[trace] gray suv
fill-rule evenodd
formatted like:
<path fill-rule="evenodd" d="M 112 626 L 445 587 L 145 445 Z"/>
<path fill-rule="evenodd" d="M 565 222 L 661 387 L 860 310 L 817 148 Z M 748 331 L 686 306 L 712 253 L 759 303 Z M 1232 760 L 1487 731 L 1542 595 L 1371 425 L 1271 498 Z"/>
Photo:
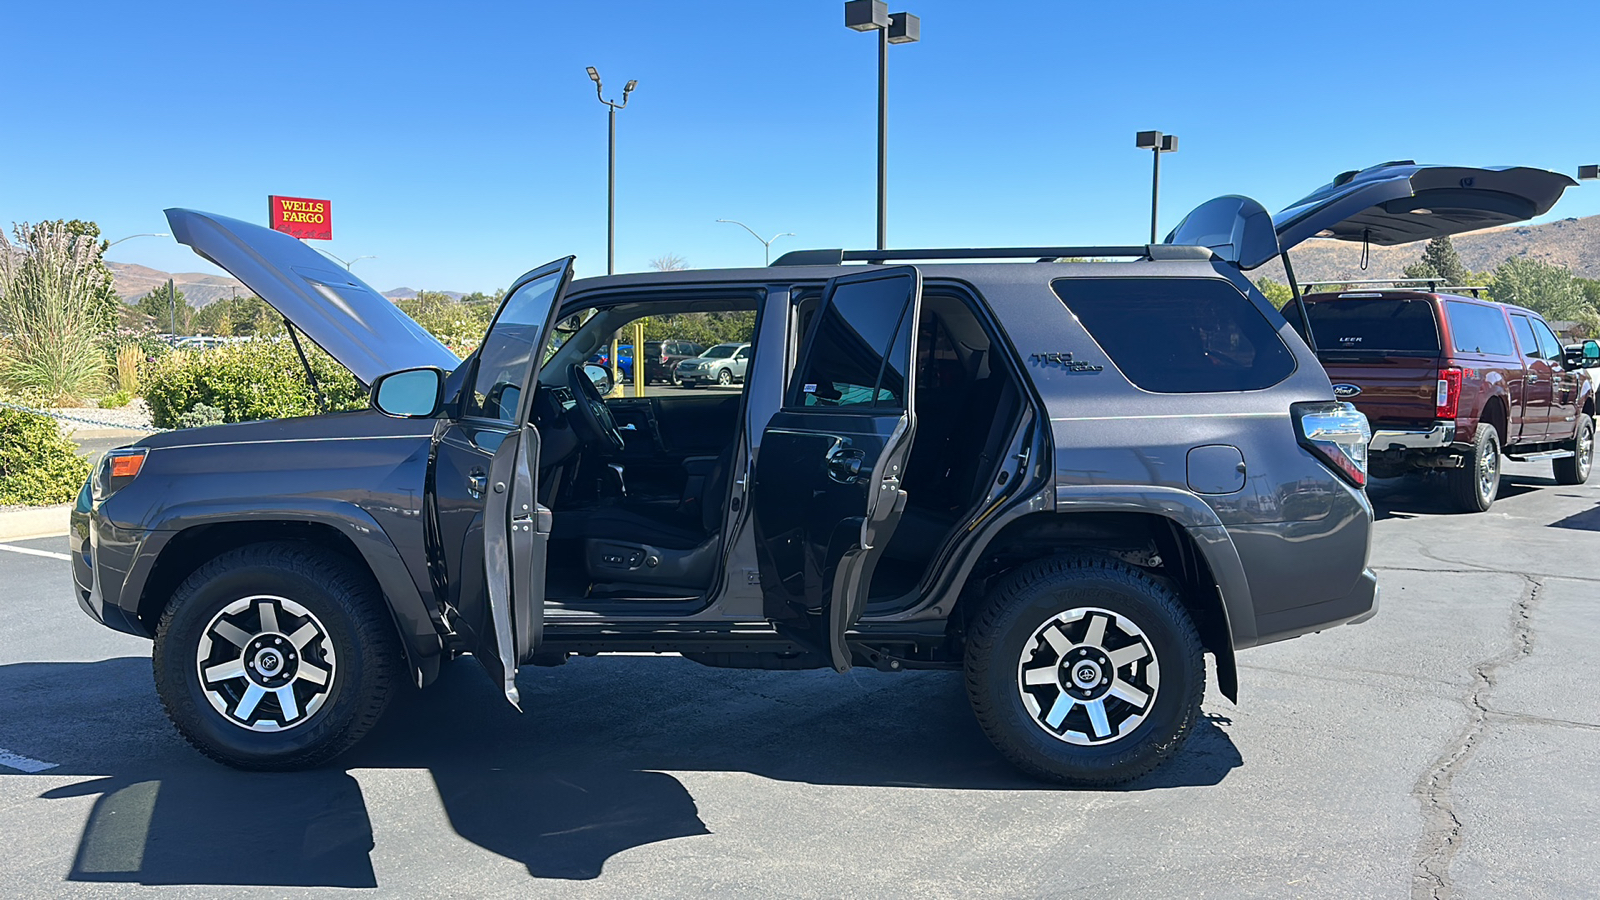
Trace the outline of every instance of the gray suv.
<path fill-rule="evenodd" d="M 745 380 L 752 349 L 749 343 L 723 343 L 709 348 L 697 356 L 678 362 L 675 379 L 687 387 L 713 383 L 725 386 Z"/>
<path fill-rule="evenodd" d="M 1199 717 L 1210 653 L 1222 695 L 1237 698 L 1235 651 L 1374 616 L 1379 592 L 1368 558 L 1372 511 L 1365 495 L 1367 421 L 1335 393 L 1307 345 L 1242 273 L 1281 254 L 1291 241 L 1258 204 L 1235 196 L 1201 206 L 1162 245 L 789 253 L 768 268 L 628 274 L 572 282 L 570 257 L 516 279 L 477 353 L 461 361 L 374 290 L 288 235 L 203 212 L 168 210 L 175 238 L 234 274 L 372 388 L 369 410 L 163 433 L 107 454 L 73 510 L 73 572 L 81 608 L 109 628 L 154 638 L 154 683 L 175 726 L 203 754 L 243 769 L 316 766 L 357 742 L 404 685 L 426 686 L 449 658 L 470 653 L 512 704 L 519 704 L 518 667 L 560 664 L 575 654 L 669 651 L 710 667 L 961 670 L 980 725 L 1006 759 L 1038 778 L 1078 784 L 1124 783 L 1176 754 Z M 608 398 L 609 375 L 585 362 L 627 321 L 690 311 L 755 311 L 747 387 L 738 393 Z M 1295 208 L 1292 226 L 1310 234 L 1358 217 L 1379 221 L 1401 191 L 1392 186 L 1371 205 L 1345 194 L 1318 212 Z M 1473 193 L 1426 199 L 1442 227 Z"/>

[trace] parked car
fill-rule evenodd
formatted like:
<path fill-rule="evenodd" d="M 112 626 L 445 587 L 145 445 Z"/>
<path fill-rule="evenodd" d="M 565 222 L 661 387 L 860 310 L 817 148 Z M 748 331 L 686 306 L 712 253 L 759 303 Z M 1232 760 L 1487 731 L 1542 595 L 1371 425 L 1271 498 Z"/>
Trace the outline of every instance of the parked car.
<path fill-rule="evenodd" d="M 1402 189 L 1390 186 L 1293 211 L 1280 225 L 1246 197 L 1204 204 L 1159 245 L 789 252 L 767 269 L 638 273 L 572 281 L 570 256 L 517 278 L 479 349 L 460 361 L 377 292 L 290 236 L 218 215 L 169 209 L 173 235 L 241 279 L 373 390 L 370 410 L 161 433 L 107 454 L 73 509 L 73 575 L 80 606 L 107 627 L 154 638 L 154 685 L 178 731 L 206 756 L 243 769 L 292 769 L 321 764 L 361 739 L 400 682 L 428 685 L 445 659 L 470 652 L 514 705 L 519 665 L 557 665 L 572 655 L 669 650 L 709 667 L 962 670 L 977 721 L 1007 760 L 1036 777 L 1079 784 L 1124 783 L 1171 759 L 1197 724 L 1210 653 L 1222 695 L 1238 699 L 1235 651 L 1373 617 L 1379 593 L 1368 559 L 1372 511 L 1365 494 L 1367 419 L 1337 396 L 1315 356 L 1244 274 L 1317 231 L 1384 226 Z M 607 372 L 583 363 L 628 320 L 691 311 L 757 312 L 744 392 L 607 398 Z M 546 359 L 552 323 L 593 311 Z"/>
<path fill-rule="evenodd" d="M 686 340 L 670 339 L 668 340 L 645 341 L 645 373 L 646 383 L 665 382 L 678 383 L 678 374 L 677 367 L 682 360 L 698 356 L 704 349 L 702 345 Z"/>
<path fill-rule="evenodd" d="M 632 351 L 632 345 L 618 345 L 618 363 L 617 367 L 623 381 L 631 381 L 633 368 Z M 607 344 L 589 358 L 590 363 L 609 369 L 609 354 L 610 348 Z"/>
<path fill-rule="evenodd" d="M 1595 386 L 1586 367 L 1600 364 L 1600 344 L 1587 340 L 1573 352 L 1564 350 L 1546 321 L 1532 310 L 1461 295 L 1414 290 L 1362 290 L 1308 295 L 1304 298 L 1319 359 L 1335 384 L 1336 394 L 1354 403 L 1374 425 L 1370 464 L 1374 476 L 1393 477 L 1415 470 L 1441 470 L 1452 503 L 1465 512 L 1486 511 L 1498 496 L 1501 454 L 1516 460 L 1552 460 L 1557 483 L 1573 485 L 1587 481 L 1593 463 Z"/>
<path fill-rule="evenodd" d="M 227 345 L 234 342 L 231 338 L 213 336 L 187 336 L 176 339 L 172 346 L 178 349 L 196 349 L 200 350 L 211 349 Z"/>
<path fill-rule="evenodd" d="M 751 345 L 747 343 L 723 343 L 710 348 L 695 357 L 678 362 L 675 381 L 689 387 L 714 383 L 724 386 L 744 381 L 751 352 Z"/>

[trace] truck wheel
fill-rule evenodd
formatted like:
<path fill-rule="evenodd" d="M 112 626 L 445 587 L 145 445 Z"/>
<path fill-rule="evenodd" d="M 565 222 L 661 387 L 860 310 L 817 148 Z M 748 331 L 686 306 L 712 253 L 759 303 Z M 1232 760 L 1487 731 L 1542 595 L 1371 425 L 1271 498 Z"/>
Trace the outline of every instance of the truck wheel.
<path fill-rule="evenodd" d="M 1446 471 L 1448 490 L 1456 507 L 1462 512 L 1480 512 L 1488 510 L 1496 498 L 1499 490 L 1501 445 L 1497 430 L 1487 422 L 1480 422 L 1472 450 L 1466 455 L 1462 467 Z"/>
<path fill-rule="evenodd" d="M 157 627 L 153 657 L 155 685 L 166 711 L 184 738 L 204 755 L 237 769 L 290 770 L 318 766 L 356 743 L 378 721 L 402 672 L 401 655 L 380 593 L 369 577 L 338 555 L 299 543 L 266 543 L 231 550 L 202 565 L 177 588 Z"/>
<path fill-rule="evenodd" d="M 1090 557 L 1058 557 L 1033 563 L 1010 574 L 992 593 L 972 626 L 965 654 L 965 673 L 970 702 L 982 728 L 1000 752 L 1021 771 L 1043 780 L 1087 786 L 1115 785 L 1141 777 L 1175 754 L 1189 735 L 1199 713 L 1205 678 L 1201 645 L 1192 622 L 1173 592 L 1137 569 L 1113 560 Z"/>
<path fill-rule="evenodd" d="M 1574 457 L 1553 460 L 1554 476 L 1558 483 L 1564 485 L 1581 485 L 1587 481 L 1593 463 L 1595 427 L 1590 415 L 1579 413 L 1574 439 L 1567 448 L 1574 452 Z"/>

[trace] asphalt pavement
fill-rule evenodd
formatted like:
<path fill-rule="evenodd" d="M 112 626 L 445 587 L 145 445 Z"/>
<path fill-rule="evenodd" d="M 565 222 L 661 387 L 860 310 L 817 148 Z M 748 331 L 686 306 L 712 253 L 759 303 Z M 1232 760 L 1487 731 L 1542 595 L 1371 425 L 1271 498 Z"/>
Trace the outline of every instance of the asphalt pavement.
<path fill-rule="evenodd" d="M 186 747 L 167 723 L 151 684 L 148 642 L 104 630 L 80 613 L 70 593 L 66 538 L 16 542 L 0 554 L 0 896 L 166 897 L 328 896 L 639 897 L 693 895 L 835 897 L 1584 897 L 1600 892 L 1600 713 L 1596 539 L 1600 526 L 1600 486 L 1556 487 L 1546 465 L 1509 464 L 1501 501 L 1486 515 L 1449 515 L 1420 479 L 1375 486 L 1382 611 L 1370 622 L 1241 653 L 1241 705 L 1208 693 L 1205 720 L 1178 760 L 1125 790 L 1081 791 L 1044 787 L 1013 773 L 984 740 L 954 673 L 745 672 L 704 668 L 676 657 L 586 659 L 522 672 L 523 714 L 509 708 L 470 658 L 449 665 L 435 686 L 403 696 L 368 740 L 326 770 L 297 774 L 241 774 L 208 762 Z"/>

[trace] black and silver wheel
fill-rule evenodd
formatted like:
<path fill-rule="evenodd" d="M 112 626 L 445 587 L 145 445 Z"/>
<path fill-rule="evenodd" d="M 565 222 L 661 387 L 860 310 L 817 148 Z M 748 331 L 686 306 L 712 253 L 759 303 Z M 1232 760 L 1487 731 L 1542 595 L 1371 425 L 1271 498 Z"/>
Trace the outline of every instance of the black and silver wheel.
<path fill-rule="evenodd" d="M 1460 468 L 1446 470 L 1447 487 L 1456 506 L 1463 512 L 1480 512 L 1488 510 L 1498 495 L 1501 470 L 1501 445 L 1499 435 L 1495 427 L 1487 422 L 1479 422 L 1472 449 L 1465 455 Z"/>
<path fill-rule="evenodd" d="M 731 370 L 724 368 L 717 373 L 717 382 L 719 386 L 729 386 L 732 382 Z"/>
<path fill-rule="evenodd" d="M 295 769 L 318 765 L 355 743 L 379 719 L 401 670 L 398 648 L 380 596 L 369 575 L 338 556 L 303 544 L 258 544 L 230 551 L 201 566 L 177 589 L 158 626 L 153 657 L 156 686 L 165 708 L 181 734 L 200 751 L 224 764 L 247 769 Z"/>
<path fill-rule="evenodd" d="M 1194 725 L 1204 687 L 1203 657 L 1197 633 L 1178 599 L 1164 585 L 1135 568 L 1112 560 L 1084 557 L 1046 559 L 1013 572 L 991 595 L 972 627 L 965 660 L 969 698 L 982 727 L 1001 753 L 1022 770 L 1040 779 L 1086 785 L 1109 785 L 1129 781 L 1146 773 L 1177 752 Z"/>
<path fill-rule="evenodd" d="M 1558 483 L 1565 485 L 1580 485 L 1587 481 L 1591 470 L 1594 456 L 1595 428 L 1593 420 L 1589 415 L 1580 413 L 1573 440 L 1566 449 L 1572 450 L 1574 456 L 1553 460 L 1554 475 Z"/>

